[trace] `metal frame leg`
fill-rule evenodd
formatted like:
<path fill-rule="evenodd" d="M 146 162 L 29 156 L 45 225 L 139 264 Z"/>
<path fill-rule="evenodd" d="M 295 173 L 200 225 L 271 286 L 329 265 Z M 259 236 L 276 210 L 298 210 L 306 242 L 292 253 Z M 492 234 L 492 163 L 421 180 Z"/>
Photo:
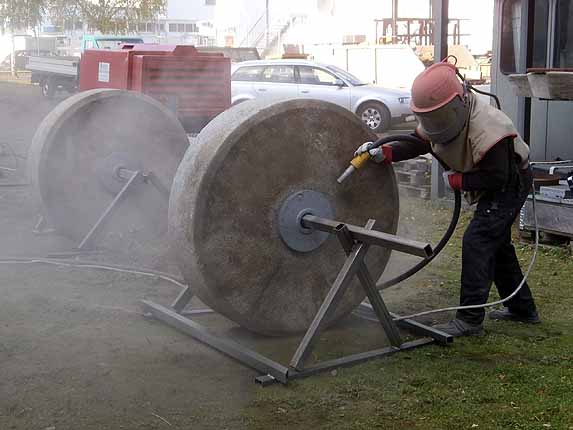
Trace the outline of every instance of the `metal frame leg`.
<path fill-rule="evenodd" d="M 48 223 L 44 215 L 39 213 L 37 221 L 32 231 L 33 234 L 38 235 L 44 235 L 53 233 L 55 230 L 52 228 L 48 228 Z"/>
<path fill-rule="evenodd" d="M 179 314 L 171 309 L 162 306 L 148 301 L 142 301 L 146 311 L 150 313 L 156 318 L 217 350 L 266 375 L 270 375 L 275 379 L 283 383 L 287 382 L 289 370 L 288 368 L 266 357 L 227 338 L 215 335 L 211 333 L 201 325 Z"/>
<path fill-rule="evenodd" d="M 343 266 L 311 324 L 304 336 L 290 362 L 291 367 L 298 370 L 302 370 L 305 361 L 312 350 L 313 345 L 321 329 L 342 298 L 353 278 L 357 273 L 369 248 L 369 245 L 362 243 L 355 247 L 347 258 Z M 345 226 L 341 225 L 337 230 L 341 233 Z"/>
<path fill-rule="evenodd" d="M 115 208 L 125 199 L 127 192 L 134 184 L 136 180 L 141 179 L 141 173 L 137 171 L 131 174 L 131 176 L 120 191 L 99 218 L 82 240 L 76 249 L 82 250 L 88 247 L 90 243 L 98 233 L 112 213 Z"/>
<path fill-rule="evenodd" d="M 225 354 L 262 373 L 255 381 L 265 386 L 278 381 L 285 384 L 290 380 L 306 377 L 340 367 L 352 365 L 436 342 L 443 344 L 450 343 L 453 337 L 432 328 L 411 320 L 393 321 L 396 316 L 389 312 L 364 262 L 364 258 L 371 246 L 369 242 L 356 241 L 356 237 L 367 237 L 375 223 L 370 219 L 365 229 L 340 224 L 331 232 L 336 234 L 347 255 L 346 261 L 290 361 L 289 368 L 229 339 L 212 334 L 206 328 L 184 315 L 197 315 L 212 311 L 208 309 L 183 311 L 194 296 L 191 287 L 184 288 L 169 308 L 147 301 L 143 301 L 144 310 L 156 318 Z M 337 359 L 324 361 L 304 369 L 304 364 L 326 322 L 340 301 L 355 275 L 359 278 L 361 284 L 370 300 L 371 304 L 362 303 L 358 310 L 362 317 L 380 323 L 393 346 L 351 355 Z M 403 343 L 397 326 L 412 330 L 427 337 L 409 342 Z M 330 220 L 321 220 L 316 223 L 322 225 L 331 224 Z M 354 230 L 359 232 L 354 237 Z"/>
<path fill-rule="evenodd" d="M 362 263 L 358 272 L 358 276 L 376 315 L 378 320 L 381 324 L 393 346 L 398 347 L 402 344 L 402 340 L 398 328 L 395 323 L 382 298 L 376 287 L 376 283 L 373 279 L 364 263 Z M 343 234 L 339 235 L 339 239 L 347 254 L 352 250 L 353 242 L 351 234 L 345 229 Z M 371 230 L 376 222 L 373 220 L 369 220 L 365 228 Z"/>
<path fill-rule="evenodd" d="M 167 200 L 168 202 L 170 195 L 170 191 L 160 180 L 153 172 L 149 172 L 142 175 L 144 180 L 145 181 L 151 183 Z"/>
<path fill-rule="evenodd" d="M 416 334 L 432 338 L 437 342 L 443 345 L 453 343 L 454 337 L 433 327 L 424 324 L 410 319 L 396 321 L 395 324 Z M 378 320 L 376 313 L 375 313 L 372 305 L 368 303 L 362 303 L 354 313 L 359 317 L 376 323 Z M 390 313 L 391 317 L 394 319 L 400 317 L 394 313 Z"/>
<path fill-rule="evenodd" d="M 189 303 L 192 299 L 194 295 L 192 289 L 188 286 L 183 288 L 178 296 L 172 304 L 171 307 L 177 313 L 181 314 L 184 309 Z"/>

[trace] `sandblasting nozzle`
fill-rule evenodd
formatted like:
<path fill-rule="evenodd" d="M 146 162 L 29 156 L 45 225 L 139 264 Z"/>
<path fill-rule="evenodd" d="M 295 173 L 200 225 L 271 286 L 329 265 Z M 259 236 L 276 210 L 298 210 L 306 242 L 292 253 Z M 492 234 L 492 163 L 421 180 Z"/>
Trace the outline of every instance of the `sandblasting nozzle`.
<path fill-rule="evenodd" d="M 370 154 L 368 152 L 364 152 L 364 153 L 360 155 L 355 157 L 350 163 L 350 165 L 345 171 L 337 180 L 338 183 L 341 184 L 350 176 L 357 170 L 362 167 L 363 164 L 370 158 Z"/>
<path fill-rule="evenodd" d="M 337 183 L 341 184 L 350 176 L 356 171 L 356 168 L 352 165 L 351 164 L 337 180 Z"/>

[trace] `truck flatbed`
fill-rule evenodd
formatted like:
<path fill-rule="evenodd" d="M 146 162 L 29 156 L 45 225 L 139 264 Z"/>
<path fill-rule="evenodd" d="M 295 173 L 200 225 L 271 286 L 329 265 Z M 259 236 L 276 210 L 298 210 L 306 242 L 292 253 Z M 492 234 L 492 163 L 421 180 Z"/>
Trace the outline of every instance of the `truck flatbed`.
<path fill-rule="evenodd" d="M 66 76 L 77 77 L 78 66 L 80 61 L 80 57 L 66 56 L 31 56 L 29 60 L 26 68 L 34 72 L 41 72 Z"/>

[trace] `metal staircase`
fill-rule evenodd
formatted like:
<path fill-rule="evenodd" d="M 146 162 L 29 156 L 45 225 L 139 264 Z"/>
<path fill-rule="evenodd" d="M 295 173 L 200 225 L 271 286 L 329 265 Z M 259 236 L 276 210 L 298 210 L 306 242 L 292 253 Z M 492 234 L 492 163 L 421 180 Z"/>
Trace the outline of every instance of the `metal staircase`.
<path fill-rule="evenodd" d="M 270 25 L 269 32 L 269 43 L 267 47 L 267 35 L 265 21 L 265 14 L 262 14 L 251 28 L 238 47 L 256 47 L 261 53 L 262 58 L 281 52 L 281 44 L 289 31 L 295 26 L 306 22 L 306 15 L 294 15 L 288 18 L 277 19 Z"/>

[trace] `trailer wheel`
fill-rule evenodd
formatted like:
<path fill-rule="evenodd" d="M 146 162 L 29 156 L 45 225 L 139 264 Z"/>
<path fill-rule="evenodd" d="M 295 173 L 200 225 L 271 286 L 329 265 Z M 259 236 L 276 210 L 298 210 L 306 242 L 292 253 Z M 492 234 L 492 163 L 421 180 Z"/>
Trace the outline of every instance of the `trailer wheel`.
<path fill-rule="evenodd" d="M 52 98 L 54 97 L 57 85 L 55 79 L 51 78 L 46 78 L 40 82 L 41 92 L 42 90 L 42 95 L 47 98 Z"/>

